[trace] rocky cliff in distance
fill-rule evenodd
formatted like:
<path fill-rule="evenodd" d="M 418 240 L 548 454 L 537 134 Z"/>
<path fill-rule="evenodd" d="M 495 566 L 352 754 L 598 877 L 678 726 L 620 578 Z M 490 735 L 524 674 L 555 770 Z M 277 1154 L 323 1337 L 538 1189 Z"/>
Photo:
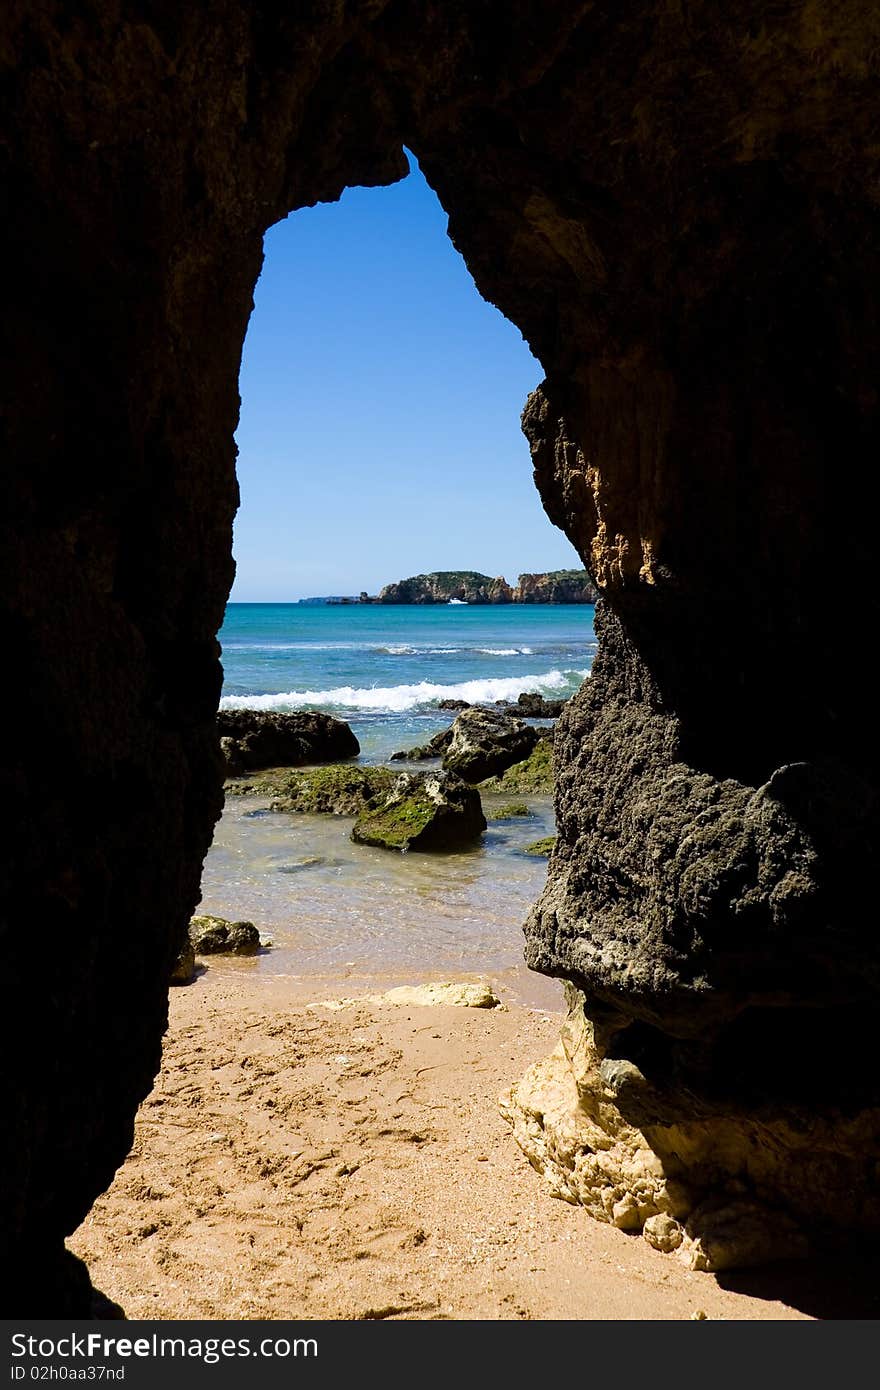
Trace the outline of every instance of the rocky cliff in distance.
<path fill-rule="evenodd" d="M 517 587 L 513 591 L 513 602 L 532 604 L 550 603 L 555 604 L 595 604 L 598 597 L 598 590 L 585 570 L 561 570 L 552 572 L 520 574 Z"/>
<path fill-rule="evenodd" d="M 384 586 L 375 602 L 386 604 L 443 604 L 455 600 L 469 604 L 548 603 L 595 603 L 599 593 L 585 570 L 560 570 L 555 572 L 520 574 L 517 587 L 511 587 L 502 576 L 495 578 L 476 572 L 465 571 L 433 572 L 412 577 Z"/>

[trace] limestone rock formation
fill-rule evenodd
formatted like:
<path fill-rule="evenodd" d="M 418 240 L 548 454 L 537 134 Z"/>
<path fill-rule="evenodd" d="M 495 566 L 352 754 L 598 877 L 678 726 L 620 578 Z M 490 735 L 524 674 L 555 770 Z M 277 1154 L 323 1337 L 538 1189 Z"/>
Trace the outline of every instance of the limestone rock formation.
<path fill-rule="evenodd" d="M 476 572 L 464 571 L 436 572 L 414 576 L 384 586 L 376 599 L 367 601 L 385 604 L 444 604 L 454 600 L 476 605 L 517 603 L 594 604 L 598 596 L 596 586 L 586 570 L 561 570 L 552 572 L 520 574 L 517 587 L 511 587 L 502 576 L 495 578 Z"/>
<path fill-rule="evenodd" d="M 569 1015 L 554 1056 L 536 1065 L 500 1102 L 519 1144 L 558 1197 L 583 1204 L 596 1218 L 626 1230 L 641 1230 L 655 1248 L 676 1253 L 691 1269 L 710 1271 L 805 1255 L 813 1237 L 861 1225 L 866 1231 L 878 1228 L 880 1198 L 870 1157 L 880 1136 L 880 1110 L 821 1115 L 808 1097 L 784 1113 L 766 1100 L 747 1114 L 735 1100 L 708 1105 L 683 1092 L 674 1071 L 659 1077 L 626 1056 L 616 1040 L 620 1021 L 607 1012 L 600 1023 L 586 1018 L 584 995 L 568 986 Z M 832 1190 L 837 1195 L 833 1210 L 826 1197 Z"/>
<path fill-rule="evenodd" d="M 347 723 L 324 713 L 311 711 L 288 713 L 241 710 L 220 710 L 216 719 L 228 776 L 237 776 L 253 770 L 333 761 L 358 755 L 361 747 Z"/>
<path fill-rule="evenodd" d="M 261 946 L 259 931 L 253 923 L 248 921 L 231 921 L 214 915 L 200 914 L 192 917 L 189 926 L 189 938 L 195 955 L 219 954 L 250 955 L 257 954 Z"/>
<path fill-rule="evenodd" d="M 517 585 L 512 592 L 512 601 L 516 603 L 535 604 L 595 604 L 599 596 L 598 590 L 587 570 L 562 570 L 546 573 L 524 573 L 519 576 Z"/>
<path fill-rule="evenodd" d="M 537 734 L 533 727 L 500 711 L 474 706 L 458 715 L 452 725 L 449 739 L 443 750 L 442 761 L 443 768 L 472 783 L 500 774 L 513 764 L 521 762 L 529 756 L 537 740 Z"/>
<path fill-rule="evenodd" d="M 494 578 L 477 572 L 463 571 L 451 571 L 418 575 L 384 586 L 377 597 L 380 604 L 444 604 L 454 600 L 471 604 L 510 603 L 512 590 L 503 577 Z"/>
<path fill-rule="evenodd" d="M 351 838 L 357 843 L 399 851 L 415 850 L 420 851 L 453 850 L 471 848 L 487 828 L 478 792 L 450 772 L 431 773 L 401 773 L 396 777 L 390 790 L 370 803 L 359 816 L 351 832 Z"/>
<path fill-rule="evenodd" d="M 876 122 L 880 12 L 872 0 L 625 6 L 550 3 L 285 5 L 11 1 L 0 11 L 0 98 L 4 183 L 2 620 L 16 681 L 9 681 L 2 782 L 18 812 L 4 840 L 5 1053 L 16 1056 L 2 1094 L 0 1261 L 8 1315 L 87 1316 L 89 1281 L 62 1246 L 127 1153 L 134 1113 L 158 1069 L 169 979 L 223 796 L 216 716 L 222 676 L 216 637 L 231 583 L 239 361 L 266 229 L 294 209 L 402 177 L 409 146 L 450 215 L 449 229 L 482 294 L 519 326 L 547 377 L 523 415 L 545 511 L 568 535 L 604 596 L 594 677 L 562 714 L 556 744 L 559 836 L 544 897 L 527 928 L 531 964 L 582 987 L 584 1024 L 602 1032 L 604 1057 L 650 1082 L 654 1109 L 638 1119 L 619 1086 L 605 1104 L 639 1133 L 721 1121 L 734 1152 L 764 1124 L 756 1200 L 804 1219 L 789 1173 L 805 1159 L 812 1221 L 859 1233 L 873 1226 L 880 952 L 874 909 L 880 775 L 874 690 L 858 659 L 879 618 L 876 561 L 880 227 Z M 713 1162 L 695 1141 L 686 1179 L 702 1192 Z M 41 922 L 43 967 L 36 973 L 21 920 Z"/>

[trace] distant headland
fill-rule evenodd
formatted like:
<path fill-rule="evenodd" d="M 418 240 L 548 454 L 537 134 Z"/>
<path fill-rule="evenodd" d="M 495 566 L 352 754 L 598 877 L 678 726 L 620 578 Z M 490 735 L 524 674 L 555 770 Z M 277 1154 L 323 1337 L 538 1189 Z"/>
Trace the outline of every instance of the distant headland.
<path fill-rule="evenodd" d="M 479 605 L 520 603 L 533 604 L 594 604 L 598 597 L 598 591 L 586 570 L 559 570 L 551 572 L 519 574 L 517 586 L 510 586 L 503 576 L 493 577 L 475 571 L 443 571 L 413 576 L 384 586 L 376 597 L 363 592 L 356 596 L 327 596 L 302 599 L 299 603 L 309 605 L 362 604 L 414 604 L 425 605 L 457 603 Z"/>

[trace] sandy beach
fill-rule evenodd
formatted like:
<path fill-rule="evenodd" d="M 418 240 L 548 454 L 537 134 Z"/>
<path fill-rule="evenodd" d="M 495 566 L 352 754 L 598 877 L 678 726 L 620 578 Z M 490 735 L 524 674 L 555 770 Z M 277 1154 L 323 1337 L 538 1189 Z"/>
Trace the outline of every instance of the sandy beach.
<path fill-rule="evenodd" d="M 191 986 L 172 991 L 163 1070 L 138 1115 L 134 1147 L 112 1185 L 68 1244 L 89 1263 L 93 1281 L 133 1318 L 358 1319 L 793 1319 L 834 1311 L 830 1288 L 847 1297 L 832 1268 L 806 1264 L 720 1278 L 685 1270 L 676 1260 L 552 1197 L 516 1146 L 498 1110 L 497 1095 L 555 1044 L 560 1018 L 517 1005 L 494 1009 L 367 1003 L 336 1009 L 290 1002 L 282 981 L 271 985 L 209 968 Z"/>

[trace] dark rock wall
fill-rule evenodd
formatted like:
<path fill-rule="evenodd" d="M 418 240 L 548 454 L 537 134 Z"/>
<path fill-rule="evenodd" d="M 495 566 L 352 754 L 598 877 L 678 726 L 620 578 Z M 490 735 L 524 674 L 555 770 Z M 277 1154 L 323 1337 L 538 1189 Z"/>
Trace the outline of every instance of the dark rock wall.
<path fill-rule="evenodd" d="M 293 208 L 401 176 L 409 144 L 450 213 L 450 230 L 483 292 L 520 326 L 549 378 L 526 415 L 544 505 L 575 543 L 606 595 L 603 660 L 561 737 L 560 839 L 547 898 L 530 925 L 531 958 L 675 1037 L 726 1024 L 747 987 L 761 1007 L 876 1010 L 876 953 L 860 875 L 872 842 L 877 760 L 870 685 L 857 668 L 878 604 L 871 560 L 875 508 L 878 152 L 872 128 L 880 20 L 870 0 L 824 9 L 807 0 L 725 5 L 520 3 L 418 4 L 411 0 L 312 0 L 309 4 L 11 0 L 0 17 L 0 162 L 3 172 L 3 509 L 0 618 L 10 654 L 3 784 L 16 819 L 4 842 L 3 949 L 8 995 L 0 1266 L 15 1288 L 9 1311 L 76 1311 L 85 1287 L 64 1266 L 60 1246 L 126 1153 L 135 1106 L 152 1084 L 165 1020 L 165 977 L 197 896 L 200 867 L 222 799 L 213 717 L 221 682 L 215 635 L 230 582 L 238 364 L 266 227 Z M 712 823 L 673 871 L 666 862 L 708 806 Z M 640 965 L 620 970 L 618 936 Z"/>

